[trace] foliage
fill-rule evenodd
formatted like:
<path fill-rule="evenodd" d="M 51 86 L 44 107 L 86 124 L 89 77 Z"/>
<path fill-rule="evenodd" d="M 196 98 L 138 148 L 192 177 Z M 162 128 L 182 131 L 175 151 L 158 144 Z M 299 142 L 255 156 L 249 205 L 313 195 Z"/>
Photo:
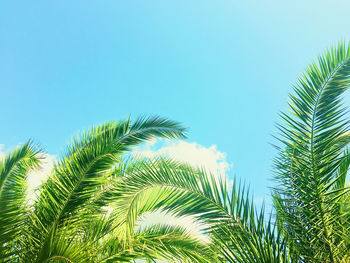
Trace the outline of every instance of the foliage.
<path fill-rule="evenodd" d="M 75 138 L 55 166 L 48 179 L 42 185 L 34 203 L 31 207 L 26 200 L 26 180 L 28 173 L 40 165 L 40 150 L 33 143 L 29 142 L 9 153 L 0 163 L 0 261 L 6 262 L 133 262 L 138 259 L 154 262 L 159 259 L 175 262 L 286 262 L 350 262 L 350 189 L 346 182 L 350 163 L 348 121 L 345 116 L 346 111 L 342 104 L 342 96 L 350 84 L 350 47 L 341 42 L 337 47 L 327 51 L 312 64 L 300 78 L 294 89 L 295 93 L 290 95 L 289 112 L 281 114 L 282 124 L 278 124 L 278 155 L 274 162 L 274 179 L 276 186 L 272 189 L 273 209 L 268 216 L 264 207 L 257 209 L 252 202 L 248 189 L 235 180 L 231 188 L 223 175 L 218 177 L 198 168 L 163 157 L 135 160 L 125 157 L 132 147 L 154 137 L 169 138 L 184 138 L 185 130 L 180 124 L 159 117 L 141 118 L 132 123 L 128 120 L 117 122 L 109 122 L 93 128 Z M 145 228 L 137 228 L 138 220 L 145 214 L 161 210 L 177 216 L 191 216 L 202 226 L 202 233 L 208 240 L 203 240 L 193 235 L 187 226 L 173 226 L 166 223 Z"/>
<path fill-rule="evenodd" d="M 348 131 L 348 120 L 344 118 L 346 111 L 342 104 L 342 95 L 350 84 L 350 48 L 341 42 L 337 48 L 331 49 L 318 58 L 318 64 L 312 63 L 299 80 L 295 90 L 296 95 L 290 95 L 290 112 L 281 114 L 285 124 L 279 126 L 280 132 L 280 140 L 285 147 L 279 148 L 279 155 L 275 161 L 276 174 L 275 179 L 278 184 L 275 188 L 274 201 L 279 224 L 284 234 L 288 238 L 290 250 L 297 260 L 305 262 L 344 262 L 349 260 L 350 230 L 348 205 L 344 205 L 346 194 L 349 190 L 345 185 L 349 164 L 349 156 L 347 148 L 350 137 Z"/>
<path fill-rule="evenodd" d="M 249 194 L 244 188 L 235 186 L 229 191 L 225 180 L 213 176 L 202 170 L 195 169 L 188 165 L 165 159 L 158 159 L 149 161 L 141 161 L 134 170 L 124 177 L 122 182 L 115 191 L 118 197 L 116 201 L 119 209 L 115 211 L 115 221 L 121 223 L 124 227 L 118 227 L 119 235 L 126 240 L 130 239 L 136 219 L 141 214 L 161 208 L 177 215 L 190 215 L 206 226 L 205 230 L 213 241 L 210 248 L 217 252 L 216 262 L 288 262 L 288 256 L 285 242 L 281 239 L 274 226 L 265 225 L 263 210 L 257 217 L 253 206 L 249 199 Z"/>
<path fill-rule="evenodd" d="M 11 259 L 17 256 L 19 242 L 18 237 L 24 227 L 29 211 L 25 204 L 26 184 L 26 177 L 29 171 L 37 166 L 39 162 L 39 159 L 37 155 L 38 151 L 31 142 L 27 142 L 27 143 L 13 151 L 0 161 L 0 241 L 0 260 L 6 260 Z"/>
<path fill-rule="evenodd" d="M 47 181 L 42 184 L 39 195 L 31 208 L 25 200 L 26 184 L 26 177 L 30 171 L 39 165 L 39 152 L 32 143 L 28 143 L 9 153 L 0 164 L 0 209 L 1 214 L 0 219 L 1 230 L 0 238 L 1 260 L 5 262 L 102 262 L 129 261 L 139 258 L 172 258 L 182 253 L 188 258 L 196 259 L 202 250 L 206 254 L 203 245 L 179 228 L 173 229 L 166 226 L 160 226 L 140 232 L 135 232 L 135 237 L 132 241 L 132 247 L 124 244 L 111 228 L 113 225 L 105 208 L 108 199 L 101 199 L 108 191 L 112 182 L 117 182 L 125 171 L 122 156 L 134 146 L 146 140 L 156 137 L 167 138 L 184 138 L 186 130 L 177 123 L 159 117 L 141 118 L 132 123 L 128 120 L 119 122 L 110 122 L 93 128 L 75 138 L 71 144 L 55 166 Z"/>

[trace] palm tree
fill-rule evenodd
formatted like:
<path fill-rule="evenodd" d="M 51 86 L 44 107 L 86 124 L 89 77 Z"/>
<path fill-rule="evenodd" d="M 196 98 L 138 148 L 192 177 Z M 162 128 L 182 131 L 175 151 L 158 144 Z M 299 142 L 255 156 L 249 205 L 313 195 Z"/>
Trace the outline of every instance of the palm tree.
<path fill-rule="evenodd" d="M 127 262 L 142 258 L 152 263 L 157 257 L 173 262 L 347 262 L 350 258 L 350 190 L 346 179 L 350 163 L 350 157 L 347 147 L 350 139 L 345 111 L 341 99 L 344 92 L 350 84 L 350 47 L 341 42 L 337 47 L 329 50 L 307 69 L 295 87 L 295 94 L 290 95 L 290 112 L 281 114 L 284 123 L 278 126 L 280 132 L 274 179 L 277 184 L 272 190 L 274 209 L 268 217 L 264 208 L 256 209 L 246 188 L 235 181 L 231 189 L 225 179 L 216 177 L 202 169 L 165 158 L 135 160 L 122 158 L 131 147 L 154 136 L 169 138 L 180 138 L 184 136 L 184 130 L 179 124 L 158 118 L 140 119 L 131 125 L 129 121 L 108 123 L 92 129 L 75 139 L 55 167 L 47 181 L 41 186 L 39 195 L 32 208 L 26 206 L 24 197 L 26 173 L 39 164 L 38 151 L 29 143 L 10 154 L 0 164 L 0 250 L 3 261 L 22 262 Z M 203 226 L 202 232 L 210 239 L 204 243 L 192 236 L 186 228 L 171 226 L 165 223 L 144 229 L 135 228 L 141 215 L 161 209 L 176 216 L 191 216 Z"/>
<path fill-rule="evenodd" d="M 350 46 L 340 43 L 337 47 L 329 50 L 318 58 L 318 63 L 312 63 L 300 78 L 295 88 L 295 94 L 290 95 L 289 112 L 281 114 L 284 124 L 279 126 L 281 147 L 278 147 L 279 154 L 275 161 L 275 179 L 278 184 L 274 191 L 274 203 L 280 228 L 288 239 L 288 248 L 297 260 L 305 262 L 349 262 L 350 238 L 349 204 L 346 196 L 349 189 L 345 184 L 350 162 L 347 148 L 350 139 L 348 121 L 345 117 L 346 110 L 342 104 L 342 95 L 350 84 Z"/>
<path fill-rule="evenodd" d="M 145 258 L 150 261 L 156 258 L 172 258 L 176 255 L 180 258 L 192 258 L 197 261 L 205 255 L 210 259 L 210 254 L 200 242 L 186 233 L 183 229 L 160 226 L 136 232 L 129 245 L 122 241 L 114 229 L 115 224 L 111 220 L 108 209 L 108 191 L 123 175 L 129 168 L 123 163 L 123 156 L 134 146 L 153 137 L 170 138 L 185 138 L 185 129 L 177 123 L 158 117 L 141 118 L 132 123 L 128 120 L 119 122 L 109 122 L 91 129 L 80 136 L 76 137 L 57 163 L 46 182 L 41 185 L 39 195 L 32 206 L 28 206 L 25 196 L 26 190 L 26 175 L 40 164 L 40 152 L 31 141 L 9 153 L 0 163 L 0 257 L 2 262 L 127 262 L 139 258 Z"/>
<path fill-rule="evenodd" d="M 266 224 L 263 210 L 257 213 L 250 199 L 248 191 L 243 187 L 234 185 L 232 189 L 228 189 L 226 180 L 218 179 L 204 170 L 195 168 L 169 159 L 159 158 L 152 160 L 140 160 L 136 164 L 113 190 L 114 194 L 114 202 L 119 209 L 115 210 L 113 214 L 113 222 L 118 225 L 118 235 L 126 242 L 133 239 L 134 234 L 133 230 L 138 217 L 145 213 L 159 209 L 179 216 L 190 215 L 200 223 L 204 225 L 203 231 L 211 240 L 206 246 L 217 254 L 214 262 L 290 262 L 286 245 L 276 227 L 272 224 Z"/>
<path fill-rule="evenodd" d="M 279 154 L 275 161 L 275 180 L 278 184 L 273 189 L 273 202 L 275 210 L 270 217 L 265 216 L 264 208 L 257 212 L 244 187 L 235 184 L 230 190 L 224 180 L 218 180 L 204 171 L 168 159 L 145 160 L 138 163 L 121 181 L 113 190 L 115 194 L 114 201 L 120 209 L 114 211 L 114 221 L 118 226 L 119 235 L 126 242 L 134 237 L 133 229 L 138 217 L 144 213 L 159 209 L 181 216 L 190 215 L 207 227 L 203 231 L 210 237 L 211 242 L 208 246 L 217 253 L 217 261 L 232 262 L 348 262 L 350 258 L 350 189 L 345 185 L 350 163 L 350 157 L 347 149 L 349 140 L 348 121 L 345 117 L 345 110 L 341 104 L 342 95 L 350 84 L 350 47 L 341 42 L 337 47 L 329 50 L 318 58 L 318 64 L 312 63 L 302 76 L 294 90 L 295 94 L 290 95 L 289 112 L 281 114 L 284 124 L 278 126 L 280 133 L 278 150 Z"/>

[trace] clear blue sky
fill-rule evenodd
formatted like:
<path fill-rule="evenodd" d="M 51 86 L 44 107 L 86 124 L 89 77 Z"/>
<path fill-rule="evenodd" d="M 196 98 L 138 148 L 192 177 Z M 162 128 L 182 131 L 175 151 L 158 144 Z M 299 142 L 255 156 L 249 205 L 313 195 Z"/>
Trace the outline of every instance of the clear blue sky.
<path fill-rule="evenodd" d="M 258 195 L 267 191 L 274 154 L 272 134 L 276 131 L 274 124 L 278 119 L 278 112 L 286 108 L 286 99 L 297 77 L 312 60 L 326 48 L 342 40 L 350 40 L 350 1 L 262 1 L 207 1 L 203 0 L 153 1 L 102 1 L 25 1 L 1 0 L 0 5 L 0 124 L 0 143 L 9 148 L 29 138 L 41 143 L 52 154 L 58 154 L 73 135 L 82 129 L 109 120 L 148 114 L 156 114 L 180 121 L 190 128 L 189 141 L 195 141 L 205 146 L 216 144 L 219 150 L 227 153 L 227 161 L 235 163 L 230 173 L 246 180 Z"/>

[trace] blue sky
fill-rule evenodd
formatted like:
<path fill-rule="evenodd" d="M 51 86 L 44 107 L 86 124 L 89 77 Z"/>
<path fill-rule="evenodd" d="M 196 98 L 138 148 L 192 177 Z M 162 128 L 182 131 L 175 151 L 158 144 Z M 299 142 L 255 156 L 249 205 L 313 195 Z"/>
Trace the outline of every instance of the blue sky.
<path fill-rule="evenodd" d="M 313 59 L 325 49 L 341 40 L 350 40 L 350 1 L 203 1 L 152 1 L 6 1 L 0 1 L 0 87 L 1 91 L 0 142 L 7 149 L 31 138 L 40 143 L 50 155 L 60 153 L 73 135 L 83 129 L 108 120 L 151 114 L 161 115 L 181 122 L 190 129 L 188 141 L 208 147 L 215 145 L 220 152 L 226 153 L 226 161 L 234 164 L 229 173 L 230 178 L 235 174 L 250 184 L 256 195 L 260 196 L 269 191 L 272 163 L 275 152 L 270 143 L 275 142 L 271 135 L 275 133 L 274 123 L 279 120 L 278 112 L 287 108 L 287 97 L 297 77 Z M 350 102 L 348 94 L 345 102 Z"/>

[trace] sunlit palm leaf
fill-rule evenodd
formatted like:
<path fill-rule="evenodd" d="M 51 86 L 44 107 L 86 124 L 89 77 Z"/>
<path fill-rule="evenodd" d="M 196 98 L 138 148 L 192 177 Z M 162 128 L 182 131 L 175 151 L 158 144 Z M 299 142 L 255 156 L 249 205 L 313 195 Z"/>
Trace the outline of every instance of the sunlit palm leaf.
<path fill-rule="evenodd" d="M 263 213 L 256 217 L 253 204 L 249 200 L 249 193 L 244 188 L 235 186 L 229 192 L 226 181 L 214 177 L 202 170 L 196 169 L 184 164 L 166 159 L 158 159 L 149 161 L 143 159 L 135 169 L 129 172 L 115 190 L 115 200 L 116 208 L 114 215 L 116 225 L 114 231 L 125 240 L 133 240 L 133 230 L 138 217 L 146 212 L 161 208 L 179 216 L 184 215 L 190 215 L 201 223 L 205 225 L 206 233 L 212 237 L 216 250 L 223 256 L 223 261 L 227 260 L 231 262 L 289 262 L 288 255 L 285 244 L 274 228 L 265 222 Z"/>
<path fill-rule="evenodd" d="M 280 223 L 289 239 L 291 251 L 295 251 L 301 260 L 305 260 L 309 262 L 337 262 L 343 259 L 346 243 L 344 239 L 338 238 L 344 234 L 344 228 L 338 224 L 341 217 L 338 207 L 338 203 L 345 191 L 335 194 L 334 190 L 344 174 L 340 175 L 336 172 L 343 162 L 344 150 L 349 141 L 348 134 L 348 124 L 344 116 L 345 110 L 342 106 L 341 97 L 350 84 L 350 48 L 341 42 L 337 47 L 329 50 L 318 58 L 318 63 L 311 64 L 299 81 L 295 89 L 295 95 L 290 95 L 290 112 L 281 114 L 285 124 L 278 127 L 281 131 L 280 140 L 285 146 L 279 149 L 279 156 L 275 159 L 276 174 L 275 179 L 279 184 L 276 188 L 275 204 Z"/>
<path fill-rule="evenodd" d="M 26 181 L 28 172 L 37 167 L 39 163 L 38 150 L 32 143 L 28 142 L 22 146 L 20 146 L 6 155 L 0 162 L 0 259 L 5 262 L 11 257 L 13 257 L 13 253 L 19 248 L 18 239 L 23 232 L 24 224 L 27 218 L 28 209 L 26 205 L 25 199 L 27 187 Z"/>
<path fill-rule="evenodd" d="M 28 243 L 31 248 L 26 260 L 31 261 L 36 260 L 36 256 L 42 254 L 50 239 L 49 238 L 66 219 L 73 220 L 80 220 L 81 218 L 76 216 L 78 211 L 84 208 L 91 198 L 98 194 L 104 184 L 107 183 L 105 173 L 121 161 L 121 155 L 127 151 L 133 146 L 146 140 L 154 137 L 173 138 L 183 138 L 185 130 L 177 123 L 158 117 L 144 118 L 136 120 L 132 125 L 129 120 L 118 122 L 110 122 L 93 128 L 88 131 L 79 137 L 75 138 L 65 154 L 56 165 L 53 172 L 46 182 L 42 185 L 38 199 L 34 206 L 35 208 L 32 218 L 32 226 L 30 236 L 32 241 Z"/>

